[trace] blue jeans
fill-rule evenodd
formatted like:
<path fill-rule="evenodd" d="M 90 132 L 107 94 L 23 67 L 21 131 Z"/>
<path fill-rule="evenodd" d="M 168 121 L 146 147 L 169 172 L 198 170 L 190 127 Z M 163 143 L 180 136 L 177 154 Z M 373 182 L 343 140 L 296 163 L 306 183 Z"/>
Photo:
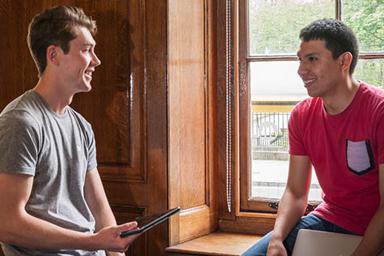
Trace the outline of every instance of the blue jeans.
<path fill-rule="evenodd" d="M 309 229 L 323 231 L 348 234 L 353 234 L 353 233 L 338 226 L 325 220 L 318 217 L 313 214 L 310 214 L 301 218 L 301 219 L 287 236 L 283 243 L 287 251 L 288 255 L 291 255 L 293 250 L 298 232 L 301 229 Z M 266 255 L 270 239 L 271 239 L 272 231 L 271 231 L 262 238 L 255 244 L 245 252 L 242 256 L 262 256 Z"/>

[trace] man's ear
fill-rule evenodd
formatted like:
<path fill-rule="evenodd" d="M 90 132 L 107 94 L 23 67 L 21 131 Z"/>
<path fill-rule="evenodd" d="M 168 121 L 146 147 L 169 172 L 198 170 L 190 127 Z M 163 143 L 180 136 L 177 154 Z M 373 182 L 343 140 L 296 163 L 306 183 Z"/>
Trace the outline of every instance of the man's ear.
<path fill-rule="evenodd" d="M 59 60 L 58 56 L 60 49 L 59 47 L 54 45 L 50 45 L 49 47 L 48 45 L 46 52 L 47 64 L 50 63 L 55 64 L 53 65 L 57 65 L 59 64 Z"/>
<path fill-rule="evenodd" d="M 349 52 L 345 52 L 339 56 L 339 63 L 343 71 L 349 72 L 351 64 L 353 59 L 353 55 Z"/>

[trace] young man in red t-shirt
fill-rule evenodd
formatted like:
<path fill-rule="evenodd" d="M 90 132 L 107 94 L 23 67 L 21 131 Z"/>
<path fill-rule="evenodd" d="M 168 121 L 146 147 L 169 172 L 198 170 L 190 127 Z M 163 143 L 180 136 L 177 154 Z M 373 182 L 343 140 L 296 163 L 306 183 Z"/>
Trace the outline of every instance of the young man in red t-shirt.
<path fill-rule="evenodd" d="M 357 40 L 351 29 L 341 22 L 333 19 L 323 19 L 313 22 L 300 32 L 301 45 L 297 54 L 300 62 L 298 72 L 310 97 L 298 104 L 292 112 L 289 124 L 289 149 L 290 157 L 289 174 L 286 188 L 280 203 L 274 229 L 243 255 L 291 255 L 299 229 L 309 229 L 363 235 L 363 238 L 353 255 L 376 255 L 384 248 L 384 91 L 353 79 L 352 75 L 357 62 L 358 54 Z M 313 166 L 323 191 L 323 202 L 309 215 L 302 217 L 306 209 L 312 166 Z"/>

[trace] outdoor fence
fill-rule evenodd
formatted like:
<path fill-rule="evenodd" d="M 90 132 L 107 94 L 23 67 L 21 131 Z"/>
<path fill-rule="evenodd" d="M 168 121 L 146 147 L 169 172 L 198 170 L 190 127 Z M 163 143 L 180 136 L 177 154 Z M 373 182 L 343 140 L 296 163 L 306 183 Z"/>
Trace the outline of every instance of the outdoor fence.
<path fill-rule="evenodd" d="M 274 102 L 269 102 L 265 103 L 261 102 L 253 102 L 253 106 L 251 116 L 251 129 L 252 151 L 252 159 L 286 160 L 288 157 L 288 122 L 291 110 L 296 102 L 284 102 L 276 101 Z"/>

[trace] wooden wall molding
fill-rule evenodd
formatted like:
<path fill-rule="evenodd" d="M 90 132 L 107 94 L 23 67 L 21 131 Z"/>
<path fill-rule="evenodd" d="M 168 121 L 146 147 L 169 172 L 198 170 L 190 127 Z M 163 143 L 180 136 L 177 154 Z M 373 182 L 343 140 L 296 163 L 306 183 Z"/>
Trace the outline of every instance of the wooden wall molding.
<path fill-rule="evenodd" d="M 145 22 L 146 9 L 143 1 L 136 0 L 132 1 L 96 1 L 89 12 L 96 20 L 99 32 L 96 36 L 97 45 L 96 52 L 100 48 L 107 49 L 99 54 L 103 64 L 97 68 L 93 83 L 97 84 L 89 94 L 82 95 L 82 99 L 75 97 L 74 106 L 82 110 L 83 114 L 92 125 L 97 139 L 99 167 L 103 180 L 108 182 L 147 183 L 147 173 L 146 160 L 148 156 L 146 139 L 145 135 L 147 131 L 146 122 L 146 85 L 144 75 L 146 66 L 145 57 L 145 44 L 147 37 Z M 94 105 L 95 99 L 102 109 L 88 107 Z M 99 11 L 103 7 L 103 11 Z"/>
<path fill-rule="evenodd" d="M 103 181 L 105 190 L 119 223 L 132 220 L 138 216 L 162 212 L 168 208 L 168 180 L 167 121 L 167 0 L 138 0 L 120 1 L 54 0 L 44 1 L 0 0 L 0 33 L 3 37 L 0 41 L 0 54 L 3 58 L 0 62 L 0 105 L 1 109 L 12 100 L 27 90 L 33 88 L 37 81 L 37 71 L 29 52 L 26 41 L 28 25 L 34 15 L 46 8 L 62 4 L 79 6 L 88 14 L 95 18 L 99 30 L 95 37 L 97 44 L 95 51 L 103 63 L 94 72 L 91 92 L 74 96 L 72 107 L 82 114 L 92 125 L 96 139 L 98 163 L 98 168 Z M 127 255 L 161 255 L 168 244 L 168 226 L 164 223 L 139 238 L 131 247 Z"/>
<path fill-rule="evenodd" d="M 214 1 L 206 0 L 168 0 L 168 71 L 169 155 L 169 197 L 170 207 L 181 206 L 183 210 L 179 216 L 170 221 L 170 245 L 186 241 L 213 231 L 217 226 L 217 213 L 216 186 L 217 178 L 216 174 L 215 119 L 215 104 L 214 99 L 215 81 L 214 40 L 214 32 L 212 18 L 214 14 Z"/>

